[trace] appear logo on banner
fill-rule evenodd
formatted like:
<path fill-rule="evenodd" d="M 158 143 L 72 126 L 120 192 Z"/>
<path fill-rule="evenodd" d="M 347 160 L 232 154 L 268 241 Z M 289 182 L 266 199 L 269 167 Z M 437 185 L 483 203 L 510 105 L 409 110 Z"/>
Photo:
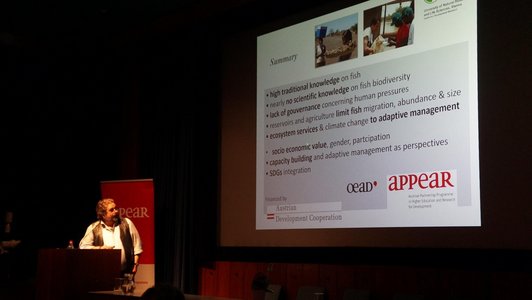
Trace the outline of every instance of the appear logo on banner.
<path fill-rule="evenodd" d="M 126 217 L 131 219 L 142 218 L 151 218 L 148 214 L 148 208 L 146 207 L 132 207 L 122 208 L 123 207 L 119 208 L 119 213 L 121 218 Z"/>

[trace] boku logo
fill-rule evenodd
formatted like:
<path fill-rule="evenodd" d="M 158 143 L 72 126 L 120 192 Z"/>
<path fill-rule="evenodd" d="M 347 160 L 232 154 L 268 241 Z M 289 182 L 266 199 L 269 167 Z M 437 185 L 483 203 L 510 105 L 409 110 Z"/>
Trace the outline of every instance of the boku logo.
<path fill-rule="evenodd" d="M 419 189 L 423 190 L 427 189 L 446 188 L 451 188 L 455 186 L 453 183 L 454 179 L 453 175 L 455 175 L 450 171 L 435 171 L 431 173 L 424 172 L 413 174 L 407 174 L 388 176 L 388 191 L 398 191 Z"/>
<path fill-rule="evenodd" d="M 374 189 L 373 188 L 377 186 L 377 181 L 370 182 L 369 181 L 365 182 L 353 183 L 348 183 L 346 188 L 348 193 L 365 193 L 370 192 Z"/>
<path fill-rule="evenodd" d="M 438 0 L 423 0 L 428 4 L 432 4 L 436 2 Z"/>

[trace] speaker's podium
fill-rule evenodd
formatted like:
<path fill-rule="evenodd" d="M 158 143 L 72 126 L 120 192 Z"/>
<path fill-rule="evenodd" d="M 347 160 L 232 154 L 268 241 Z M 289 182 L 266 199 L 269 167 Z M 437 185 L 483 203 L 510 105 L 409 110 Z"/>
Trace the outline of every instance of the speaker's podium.
<path fill-rule="evenodd" d="M 109 290 L 113 290 L 114 279 L 120 277 L 121 259 L 121 250 L 96 250 L 64 249 L 43 249 L 39 251 L 36 290 L 36 300 L 43 300 L 84 299 L 89 291 Z"/>

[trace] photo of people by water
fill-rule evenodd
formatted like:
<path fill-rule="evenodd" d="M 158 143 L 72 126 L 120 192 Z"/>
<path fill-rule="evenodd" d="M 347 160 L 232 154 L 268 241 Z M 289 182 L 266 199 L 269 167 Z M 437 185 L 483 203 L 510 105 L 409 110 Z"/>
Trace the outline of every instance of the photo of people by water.
<path fill-rule="evenodd" d="M 354 14 L 319 25 L 315 27 L 315 66 L 316 68 L 356 58 L 358 56 L 357 52 L 358 22 L 358 14 Z"/>
<path fill-rule="evenodd" d="M 362 36 L 363 46 L 363 56 L 371 55 L 406 46 L 413 44 L 414 38 L 414 0 L 395 0 L 383 5 L 364 11 L 364 21 L 363 19 L 364 28 Z"/>

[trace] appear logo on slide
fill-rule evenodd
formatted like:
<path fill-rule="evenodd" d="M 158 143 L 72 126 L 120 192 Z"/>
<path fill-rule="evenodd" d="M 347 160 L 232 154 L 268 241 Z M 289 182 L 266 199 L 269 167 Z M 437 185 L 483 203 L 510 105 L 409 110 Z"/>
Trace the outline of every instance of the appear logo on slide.
<path fill-rule="evenodd" d="M 447 170 L 445 171 L 437 171 L 406 174 L 394 175 L 388 177 L 388 191 L 419 190 L 449 188 L 454 188 L 455 184 L 456 170 Z"/>
<path fill-rule="evenodd" d="M 374 182 L 366 181 L 368 182 L 348 183 L 346 189 L 349 194 L 354 193 L 365 193 L 370 192 L 374 189 L 373 188 L 377 186 L 377 181 L 372 181 Z"/>

